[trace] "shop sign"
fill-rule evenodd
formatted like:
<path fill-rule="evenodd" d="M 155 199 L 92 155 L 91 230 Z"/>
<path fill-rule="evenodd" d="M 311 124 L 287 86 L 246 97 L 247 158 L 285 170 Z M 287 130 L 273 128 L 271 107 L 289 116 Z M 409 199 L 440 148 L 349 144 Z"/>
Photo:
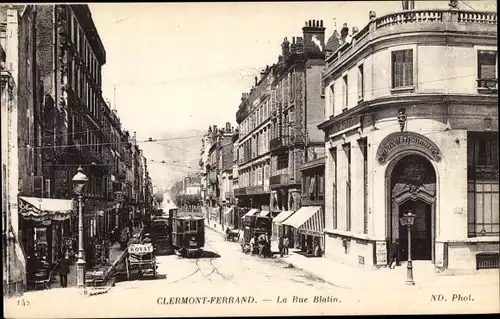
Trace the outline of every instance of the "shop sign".
<path fill-rule="evenodd" d="M 426 154 L 431 158 L 438 162 L 441 158 L 441 154 L 437 145 L 428 138 L 419 134 L 411 132 L 396 132 L 398 133 L 393 133 L 384 138 L 380 144 L 377 151 L 377 158 L 380 165 L 384 164 L 391 158 L 398 153 L 404 150 L 418 150 Z"/>
<path fill-rule="evenodd" d="M 386 265 L 387 263 L 387 246 L 385 241 L 379 241 L 381 242 L 376 242 L 375 247 L 375 259 L 376 257 L 375 264 L 378 265 Z"/>
<path fill-rule="evenodd" d="M 330 135 L 332 135 L 344 130 L 348 129 L 358 124 L 360 124 L 360 117 L 358 116 L 351 116 L 353 117 L 348 117 L 348 118 L 333 124 L 330 129 Z"/>

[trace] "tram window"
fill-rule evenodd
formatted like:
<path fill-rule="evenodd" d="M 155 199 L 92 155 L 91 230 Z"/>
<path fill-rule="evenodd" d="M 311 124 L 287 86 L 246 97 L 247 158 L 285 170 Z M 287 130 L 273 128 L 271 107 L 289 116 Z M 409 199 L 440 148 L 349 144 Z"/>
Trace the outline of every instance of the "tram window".
<path fill-rule="evenodd" d="M 197 226 L 196 221 L 192 221 L 191 220 L 190 225 L 191 230 L 195 231 L 197 230 Z"/>

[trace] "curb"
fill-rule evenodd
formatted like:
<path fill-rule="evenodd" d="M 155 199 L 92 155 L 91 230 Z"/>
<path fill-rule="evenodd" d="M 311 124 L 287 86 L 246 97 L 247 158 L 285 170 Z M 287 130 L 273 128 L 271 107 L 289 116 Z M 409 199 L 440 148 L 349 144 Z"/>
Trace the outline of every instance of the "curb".
<path fill-rule="evenodd" d="M 292 261 L 288 261 L 277 257 L 276 260 L 277 263 L 285 264 L 301 271 L 312 276 L 322 280 L 323 281 L 336 287 L 344 289 L 354 289 L 354 287 L 350 287 L 344 286 L 330 280 L 326 279 L 322 276 L 309 270 L 294 265 Z"/>

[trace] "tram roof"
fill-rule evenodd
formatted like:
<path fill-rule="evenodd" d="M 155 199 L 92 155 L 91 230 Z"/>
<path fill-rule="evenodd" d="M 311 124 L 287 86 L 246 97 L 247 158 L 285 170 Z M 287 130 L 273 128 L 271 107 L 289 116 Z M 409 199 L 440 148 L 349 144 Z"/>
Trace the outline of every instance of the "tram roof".
<path fill-rule="evenodd" d="M 206 219 L 204 217 L 194 216 L 179 216 L 175 217 L 175 219 L 184 220 L 202 220 Z"/>

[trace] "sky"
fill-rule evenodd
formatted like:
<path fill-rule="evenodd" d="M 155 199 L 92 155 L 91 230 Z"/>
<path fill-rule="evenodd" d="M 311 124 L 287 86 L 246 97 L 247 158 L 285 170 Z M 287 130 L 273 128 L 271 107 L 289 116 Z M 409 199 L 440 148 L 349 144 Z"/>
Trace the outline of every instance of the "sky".
<path fill-rule="evenodd" d="M 346 1 L 332 2 L 192 3 L 89 3 L 93 19 L 107 53 L 107 61 L 103 68 L 103 94 L 119 112 L 123 127 L 131 132 L 137 132 L 137 139 L 149 162 L 149 169 L 154 183 L 160 185 L 171 184 L 188 172 L 196 171 L 200 157 L 201 135 L 212 125 L 224 126 L 225 121 L 236 127 L 235 114 L 243 92 L 248 92 L 260 70 L 277 62 L 284 37 L 302 36 L 302 28 L 306 20 L 323 20 L 326 28 L 325 39 L 329 39 L 335 27 L 340 30 L 344 22 L 351 29 L 355 26 L 361 29 L 368 23 L 370 10 L 374 10 L 378 17 L 401 10 L 401 1 Z M 496 1 L 470 1 L 459 2 L 460 9 L 496 10 Z M 448 1 L 415 1 L 415 9 L 437 8 L 448 9 Z M 143 142 L 150 138 L 165 139 L 162 144 Z M 161 164 L 162 159 L 176 165 Z"/>

